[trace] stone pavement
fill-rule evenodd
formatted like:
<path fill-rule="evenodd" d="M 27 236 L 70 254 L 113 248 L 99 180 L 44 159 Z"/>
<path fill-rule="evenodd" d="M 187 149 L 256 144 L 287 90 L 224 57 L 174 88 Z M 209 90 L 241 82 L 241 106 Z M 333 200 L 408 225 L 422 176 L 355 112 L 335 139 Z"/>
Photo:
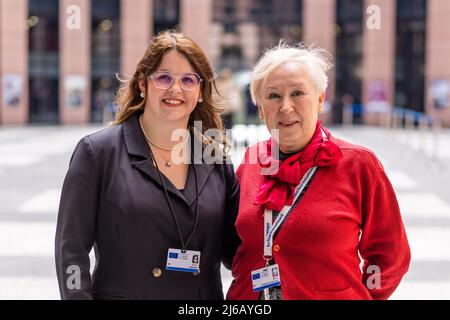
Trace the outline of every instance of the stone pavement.
<path fill-rule="evenodd" d="M 78 140 L 86 134 L 97 131 L 102 127 L 88 126 L 0 127 L 0 299 L 59 299 L 53 256 L 55 224 L 61 188 L 71 154 Z M 431 135 L 419 135 L 415 132 L 399 133 L 388 133 L 381 129 L 365 127 L 329 128 L 336 136 L 372 149 L 380 158 L 397 193 L 412 251 L 412 261 L 410 270 L 391 299 L 450 299 L 450 192 L 450 133 L 446 130 L 435 143 Z M 234 128 L 240 140 L 266 137 L 267 133 L 263 127 L 238 127 Z M 231 282 L 230 272 L 223 270 L 224 292 L 228 289 Z M 231 157 L 236 165 L 240 162 L 244 148 L 238 148 Z"/>

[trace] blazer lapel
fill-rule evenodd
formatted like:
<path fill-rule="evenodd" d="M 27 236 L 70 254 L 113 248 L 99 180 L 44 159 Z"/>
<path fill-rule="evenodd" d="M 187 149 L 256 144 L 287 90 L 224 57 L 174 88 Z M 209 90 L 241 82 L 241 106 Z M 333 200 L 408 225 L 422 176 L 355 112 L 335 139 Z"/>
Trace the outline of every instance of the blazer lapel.
<path fill-rule="evenodd" d="M 205 186 L 209 176 L 215 166 L 211 164 L 202 163 L 200 164 L 194 164 L 189 166 L 189 170 L 184 192 L 183 193 L 189 206 L 191 206 L 195 201 L 197 196 L 196 187 L 196 183 L 194 174 L 196 173 L 197 179 L 198 190 L 198 194 L 200 195 Z"/>
<path fill-rule="evenodd" d="M 198 164 L 189 165 L 188 174 L 184 191 L 182 194 L 161 172 L 161 180 L 157 170 L 151 159 L 148 145 L 142 131 L 138 120 L 141 112 L 137 112 L 124 122 L 123 128 L 125 143 L 128 153 L 133 156 L 131 160 L 132 166 L 154 181 L 162 190 L 163 188 L 161 181 L 162 178 L 168 192 L 180 198 L 190 206 L 195 202 L 197 197 L 195 175 L 196 172 L 198 190 L 198 194 L 200 195 L 205 186 L 210 174 L 214 168 L 214 164 L 206 164 L 202 159 L 202 163 Z"/>
<path fill-rule="evenodd" d="M 162 179 L 169 193 L 171 193 L 186 202 L 186 200 L 181 192 L 162 174 L 160 179 L 158 172 L 151 158 L 148 145 L 143 134 L 138 120 L 141 113 L 138 112 L 125 121 L 123 127 L 125 143 L 128 153 L 134 156 L 131 160 L 131 165 L 145 175 L 153 180 L 156 185 L 163 189 L 163 185 L 161 183 L 161 179 Z"/>

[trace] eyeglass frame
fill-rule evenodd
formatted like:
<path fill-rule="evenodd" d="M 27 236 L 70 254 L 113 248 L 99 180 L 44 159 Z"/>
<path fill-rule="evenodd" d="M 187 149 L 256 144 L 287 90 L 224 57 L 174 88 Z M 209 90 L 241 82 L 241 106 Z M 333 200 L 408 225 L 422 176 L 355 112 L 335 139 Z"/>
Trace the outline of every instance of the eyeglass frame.
<path fill-rule="evenodd" d="M 191 89 L 188 89 L 184 88 L 182 82 L 179 80 L 183 77 L 187 75 L 193 75 L 197 77 L 199 81 L 197 87 L 201 87 L 200 86 L 203 81 L 203 79 L 196 73 L 187 73 L 181 76 L 176 76 L 171 73 L 172 72 L 164 71 L 155 71 L 154 73 L 150 74 L 147 78 L 151 78 L 154 84 L 157 89 L 166 90 L 172 87 L 177 79 L 178 79 L 180 86 L 183 90 L 190 91 L 191 91 L 195 90 L 195 88 Z M 164 73 L 169 74 L 172 78 L 173 79 L 171 85 L 166 88 L 164 88 L 158 87 L 154 78 L 154 75 L 158 73 Z"/>

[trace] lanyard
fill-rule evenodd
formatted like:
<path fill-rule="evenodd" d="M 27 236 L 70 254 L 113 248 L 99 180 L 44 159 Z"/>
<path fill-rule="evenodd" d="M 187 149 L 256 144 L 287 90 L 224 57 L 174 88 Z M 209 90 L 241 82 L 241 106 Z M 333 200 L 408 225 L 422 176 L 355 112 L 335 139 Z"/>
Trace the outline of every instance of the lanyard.
<path fill-rule="evenodd" d="M 310 168 L 303 177 L 300 183 L 295 190 L 293 204 L 291 205 L 285 205 L 278 215 L 276 219 L 272 225 L 273 211 L 265 208 L 264 217 L 264 253 L 263 257 L 268 263 L 272 258 L 272 253 L 273 237 L 274 233 L 278 230 L 290 212 L 292 207 L 302 192 L 311 180 L 317 170 L 317 166 Z"/>
<path fill-rule="evenodd" d="M 195 218 L 195 222 L 193 228 L 185 243 L 178 220 L 171 203 L 170 198 L 168 194 L 167 188 L 162 177 L 160 170 L 152 151 L 149 147 L 151 157 L 154 162 L 159 176 L 160 182 L 163 186 L 166 199 L 171 213 L 174 219 L 179 238 L 182 248 L 182 252 L 186 250 L 196 230 L 198 223 L 199 215 L 198 211 L 199 207 L 199 194 L 197 177 L 197 173 L 196 168 L 194 163 L 193 165 L 192 151 L 191 154 L 191 158 L 192 164 L 194 171 L 195 182 L 196 188 L 196 201 Z"/>

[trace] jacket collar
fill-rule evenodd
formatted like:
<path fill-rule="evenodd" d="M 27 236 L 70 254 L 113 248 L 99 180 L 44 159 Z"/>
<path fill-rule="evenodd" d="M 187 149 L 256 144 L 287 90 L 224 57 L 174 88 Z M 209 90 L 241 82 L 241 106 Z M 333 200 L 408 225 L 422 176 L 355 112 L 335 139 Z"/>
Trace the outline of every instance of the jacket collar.
<path fill-rule="evenodd" d="M 152 179 L 156 185 L 163 189 L 157 168 L 155 166 L 151 158 L 148 145 L 139 123 L 139 117 L 143 112 L 136 112 L 123 123 L 123 131 L 125 144 L 128 152 L 131 156 L 131 162 L 132 166 L 148 177 Z M 196 172 L 198 188 L 198 194 L 201 194 L 208 178 L 214 167 L 214 164 L 207 164 L 202 160 L 202 164 L 194 164 L 189 166 L 187 178 L 184 192 L 182 192 L 175 187 L 164 174 L 161 173 L 161 177 L 169 193 L 174 195 L 181 199 L 190 206 L 193 204 L 196 199 L 195 171 Z"/>

